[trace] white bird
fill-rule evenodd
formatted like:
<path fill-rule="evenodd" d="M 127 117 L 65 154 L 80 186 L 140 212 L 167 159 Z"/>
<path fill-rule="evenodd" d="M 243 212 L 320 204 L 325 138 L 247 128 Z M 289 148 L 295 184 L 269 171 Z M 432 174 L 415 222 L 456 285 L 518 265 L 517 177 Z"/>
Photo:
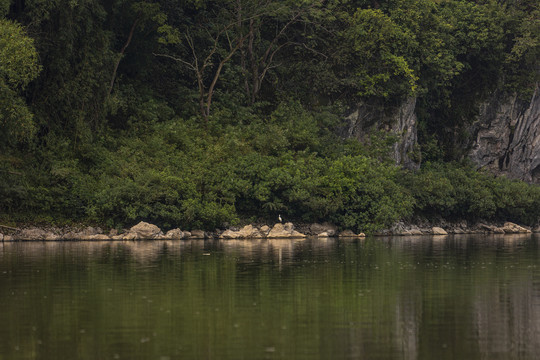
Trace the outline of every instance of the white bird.
<path fill-rule="evenodd" d="M 282 219 L 280 214 L 278 214 L 278 218 L 280 223 L 282 222 Z"/>

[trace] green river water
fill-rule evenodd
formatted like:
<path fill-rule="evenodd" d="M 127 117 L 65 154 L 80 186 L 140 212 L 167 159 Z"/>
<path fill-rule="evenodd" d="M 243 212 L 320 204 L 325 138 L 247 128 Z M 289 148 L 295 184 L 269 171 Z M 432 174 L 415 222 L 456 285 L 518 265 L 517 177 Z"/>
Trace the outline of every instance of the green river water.
<path fill-rule="evenodd" d="M 295 240 L 84 242 L 0 242 L 0 360 L 33 359 L 310 359 L 540 359 L 540 237 L 536 235 L 510 236 L 461 235 L 444 237 L 378 237 L 352 240 L 318 239 Z"/>

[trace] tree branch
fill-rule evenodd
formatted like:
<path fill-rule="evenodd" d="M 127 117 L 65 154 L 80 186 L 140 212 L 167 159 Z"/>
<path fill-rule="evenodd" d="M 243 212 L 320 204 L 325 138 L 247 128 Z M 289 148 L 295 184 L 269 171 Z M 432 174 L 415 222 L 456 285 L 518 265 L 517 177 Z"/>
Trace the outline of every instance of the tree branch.
<path fill-rule="evenodd" d="M 111 94 L 114 84 L 117 72 L 117 70 L 125 52 L 131 41 L 136 27 L 140 20 L 140 18 L 137 18 L 132 25 L 127 39 L 124 45 L 121 50 L 117 61 L 114 68 L 107 95 L 108 96 Z"/>

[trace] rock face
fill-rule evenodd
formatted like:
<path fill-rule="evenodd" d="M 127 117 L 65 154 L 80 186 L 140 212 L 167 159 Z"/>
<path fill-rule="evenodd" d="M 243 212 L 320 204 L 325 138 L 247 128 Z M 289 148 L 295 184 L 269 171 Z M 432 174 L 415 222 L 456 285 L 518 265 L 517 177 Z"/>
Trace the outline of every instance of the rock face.
<path fill-rule="evenodd" d="M 473 126 L 472 131 L 475 135 L 469 157 L 479 168 L 485 168 L 496 174 L 504 174 L 509 177 L 523 180 L 532 183 L 540 183 L 540 84 L 537 84 L 534 94 L 529 101 L 520 100 L 516 96 L 506 97 L 500 94 L 496 94 L 488 101 L 481 106 L 478 119 Z"/>
<path fill-rule="evenodd" d="M 385 114 L 379 109 L 375 110 L 365 104 L 360 104 L 355 111 L 350 114 L 346 119 L 348 124 L 342 131 L 342 136 L 348 138 L 355 138 L 363 142 L 367 141 L 371 132 L 383 130 L 398 137 L 398 141 L 393 145 L 392 152 L 393 158 L 397 164 L 409 169 L 417 169 L 419 166 L 419 159 L 415 159 L 414 155 L 417 142 L 417 118 L 415 112 L 416 102 L 416 98 L 410 97 L 403 102 L 400 106 Z"/>

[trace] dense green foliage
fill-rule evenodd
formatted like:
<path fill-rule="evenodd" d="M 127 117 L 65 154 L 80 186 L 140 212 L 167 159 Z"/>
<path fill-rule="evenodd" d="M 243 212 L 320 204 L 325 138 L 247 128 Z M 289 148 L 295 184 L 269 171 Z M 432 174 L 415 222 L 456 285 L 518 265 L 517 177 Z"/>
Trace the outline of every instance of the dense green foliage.
<path fill-rule="evenodd" d="M 539 6 L 536 1 L 400 0 L 391 1 L 315 0 L 291 1 L 254 0 L 114 1 L 85 0 L 74 1 L 0 1 L 0 67 L 0 210 L 4 220 L 91 221 L 115 226 L 127 225 L 143 219 L 165 226 L 213 228 L 248 221 L 272 221 L 280 214 L 293 221 L 332 221 L 341 226 L 369 232 L 414 215 L 516 220 L 532 225 L 540 217 L 540 192 L 537 187 L 488 176 L 463 165 L 426 164 L 417 174 L 408 174 L 396 167 L 386 156 L 393 139 L 374 134 L 369 144 L 337 137 L 344 116 L 354 104 L 365 103 L 380 112 L 416 95 L 421 150 L 426 161 L 461 160 L 464 128 L 472 121 L 479 102 L 498 88 L 526 95 L 537 80 L 540 50 Z"/>

